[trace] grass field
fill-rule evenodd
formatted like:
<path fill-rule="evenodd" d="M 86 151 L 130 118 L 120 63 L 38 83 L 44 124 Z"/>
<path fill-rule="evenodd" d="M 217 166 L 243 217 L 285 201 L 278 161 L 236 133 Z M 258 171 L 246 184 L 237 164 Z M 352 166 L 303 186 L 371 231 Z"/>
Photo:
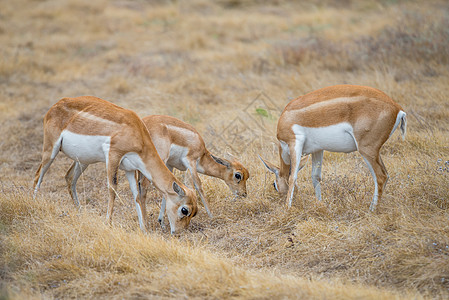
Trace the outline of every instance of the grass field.
<path fill-rule="evenodd" d="M 107 298 L 112 299 L 177 298 L 213 298 L 396 299 L 449 298 L 449 3 L 445 1 L 335 0 L 313 1 L 216 0 L 170 1 L 0 0 L 0 299 Z M 32 199 L 32 182 L 41 158 L 43 116 L 50 106 L 65 96 L 94 95 L 135 111 L 141 116 L 152 114 L 168 114 L 195 125 L 214 154 L 222 157 L 229 151 L 249 169 L 248 198 L 233 200 L 226 184 L 213 178 L 201 176 L 214 218 L 209 218 L 202 206 L 186 232 L 177 238 L 161 229 L 157 221 L 161 195 L 155 190 L 149 193 L 148 204 L 150 234 L 142 235 L 124 173 L 119 173 L 119 195 L 111 226 L 106 225 L 107 192 L 105 167 L 101 164 L 90 166 L 77 183 L 82 209 L 76 209 L 67 191 L 63 178 L 72 161 L 60 154 L 46 176 L 36 200 Z M 298 96 L 322 87 L 346 83 L 372 86 L 386 92 L 407 111 L 408 124 L 406 141 L 402 141 L 398 132 L 393 135 L 381 152 L 390 176 L 387 187 L 375 213 L 368 210 L 374 188 L 368 169 L 359 154 L 324 153 L 322 203 L 316 202 L 310 175 L 310 162 L 299 174 L 297 193 L 291 209 L 286 210 L 283 199 L 272 188 L 273 177 L 258 160 L 258 154 L 278 164 L 275 134 L 278 115 L 287 103 Z"/>

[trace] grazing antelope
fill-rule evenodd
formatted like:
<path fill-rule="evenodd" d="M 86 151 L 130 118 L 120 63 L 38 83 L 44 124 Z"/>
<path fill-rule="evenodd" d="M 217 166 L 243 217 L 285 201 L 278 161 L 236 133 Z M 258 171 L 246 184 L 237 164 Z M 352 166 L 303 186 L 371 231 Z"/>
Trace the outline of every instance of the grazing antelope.
<path fill-rule="evenodd" d="M 206 148 L 203 139 L 194 127 L 174 117 L 161 115 L 151 115 L 142 119 L 148 129 L 149 133 L 158 153 L 171 172 L 175 168 L 182 171 L 190 170 L 195 188 L 198 192 L 208 214 L 212 217 L 206 201 L 198 173 L 222 179 L 236 196 L 243 197 L 247 197 L 246 182 L 249 177 L 249 173 L 245 167 L 239 162 L 235 160 L 230 161 L 213 156 Z M 142 203 L 146 196 L 146 191 L 148 187 L 148 180 L 141 181 L 139 176 L 139 183 L 141 183 L 142 197 Z M 158 220 L 162 225 L 165 207 L 165 198 L 163 198 L 161 209 Z"/>
<path fill-rule="evenodd" d="M 139 203 L 137 185 L 134 174 L 136 170 L 141 173 L 159 189 L 167 200 L 167 213 L 172 233 L 188 226 L 191 219 L 197 212 L 196 194 L 176 179 L 161 160 L 153 144 L 149 133 L 141 119 L 133 112 L 96 97 L 85 96 L 74 98 L 65 98 L 53 105 L 44 117 L 44 137 L 42 159 L 34 180 L 35 196 L 40 186 L 43 178 L 57 154 L 61 151 L 74 160 L 74 164 L 70 168 L 65 177 L 68 184 L 69 192 L 78 207 L 79 203 L 76 191 L 76 182 L 83 171 L 92 163 L 101 162 L 106 162 L 109 197 L 107 215 L 107 220 L 111 222 L 117 185 L 117 172 L 119 168 L 125 171 L 134 199 L 141 229 L 145 232 L 146 216 L 145 206 Z"/>
<path fill-rule="evenodd" d="M 312 154 L 312 180 L 317 200 L 321 200 L 321 170 L 324 150 L 328 151 L 349 153 L 357 150 L 363 157 L 374 179 L 375 188 L 370 210 L 374 210 L 386 184 L 388 178 L 387 171 L 380 156 L 380 150 L 382 146 L 393 133 L 400 124 L 403 140 L 406 132 L 406 114 L 399 105 L 384 93 L 379 90 L 370 87 L 350 85 L 338 85 L 320 89 L 309 93 L 290 102 L 285 108 L 279 119 L 277 129 L 277 138 L 280 143 L 279 148 L 280 164 L 279 168 L 261 159 L 265 166 L 277 176 L 274 185 L 277 191 L 283 194 L 287 193 L 287 206 L 291 207 L 294 190 L 298 172 L 302 168 L 301 155 Z"/>

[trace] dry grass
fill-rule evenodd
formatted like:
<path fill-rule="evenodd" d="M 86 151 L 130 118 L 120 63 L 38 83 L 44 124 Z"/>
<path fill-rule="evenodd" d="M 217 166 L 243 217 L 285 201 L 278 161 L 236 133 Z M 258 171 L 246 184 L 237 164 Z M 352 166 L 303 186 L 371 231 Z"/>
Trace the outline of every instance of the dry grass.
<path fill-rule="evenodd" d="M 449 165 L 449 126 L 448 77 L 449 5 L 444 1 L 312 1 L 296 4 L 285 1 L 226 0 L 208 1 L 32 1 L 1 1 L 0 22 L 0 235 L 0 298 L 257 298 L 376 299 L 449 298 Z M 203 209 L 193 220 L 190 229 L 178 238 L 171 237 L 158 226 L 159 194 L 153 191 L 149 198 L 151 234 L 141 235 L 127 184 L 122 173 L 113 227 L 104 224 L 107 197 L 104 165 L 91 166 L 79 180 L 78 189 L 83 206 L 78 212 L 69 198 L 63 177 L 70 161 L 60 155 L 46 176 L 37 200 L 31 198 L 32 179 L 39 163 L 42 140 L 42 118 L 50 106 L 63 96 L 97 95 L 141 114 L 169 114 L 194 124 L 218 155 L 232 149 L 251 172 L 248 199 L 232 201 L 225 183 L 203 176 L 204 187 L 215 217 L 209 220 Z M 369 85 L 383 90 L 401 104 L 408 114 L 408 135 L 404 143 L 396 133 L 381 151 L 390 176 L 385 194 L 375 214 L 367 212 L 373 189 L 369 173 L 360 155 L 325 153 L 323 170 L 323 204 L 316 203 L 310 177 L 310 164 L 298 175 L 299 190 L 291 210 L 285 210 L 282 199 L 273 190 L 271 177 L 257 159 L 259 153 L 275 162 L 277 156 L 274 135 L 278 112 L 289 100 L 314 89 L 340 83 Z M 248 125 L 248 129 L 227 147 L 218 135 L 231 124 L 240 121 Z M 272 118 L 257 106 L 246 107 L 262 93 L 275 107 Z M 254 124 L 262 119 L 264 129 Z"/>
<path fill-rule="evenodd" d="M 103 223 L 95 212 L 84 210 L 78 213 L 71 208 L 62 211 L 59 203 L 42 199 L 34 200 L 22 193 L 14 193 L 14 200 L 2 198 L 1 206 L 2 228 L 2 273 L 15 283 L 9 290 L 11 294 L 19 297 L 31 290 L 40 293 L 43 297 L 94 298 L 100 297 L 117 298 L 176 297 L 209 298 L 249 297 L 254 298 L 284 297 L 329 298 L 335 296 L 342 299 L 363 297 L 369 299 L 400 297 L 390 292 L 349 284 L 343 285 L 337 282 L 311 281 L 293 276 L 276 274 L 272 271 L 260 272 L 239 267 L 229 259 L 221 257 L 220 252 L 213 254 L 203 246 L 183 241 L 156 233 L 146 236 L 128 227 L 119 226 L 111 228 Z"/>

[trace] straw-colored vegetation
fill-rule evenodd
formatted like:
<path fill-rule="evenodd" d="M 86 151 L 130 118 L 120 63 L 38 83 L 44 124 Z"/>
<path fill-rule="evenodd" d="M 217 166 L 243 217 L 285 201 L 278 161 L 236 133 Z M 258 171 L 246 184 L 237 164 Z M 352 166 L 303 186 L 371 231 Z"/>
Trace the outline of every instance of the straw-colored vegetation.
<path fill-rule="evenodd" d="M 172 1 L 0 0 L 0 299 L 49 298 L 245 298 L 374 299 L 449 298 L 449 92 L 449 4 L 445 1 L 300 1 L 216 0 Z M 66 189 L 64 175 L 71 162 L 62 155 L 58 156 L 45 178 L 37 198 L 32 200 L 32 180 L 41 158 L 43 114 L 63 96 L 94 95 L 134 110 L 141 116 L 152 114 L 169 114 L 195 125 L 216 156 L 230 150 L 249 169 L 248 198 L 233 200 L 224 182 L 201 176 L 214 218 L 209 219 L 202 206 L 187 231 L 179 237 L 172 237 L 156 223 L 161 197 L 155 190 L 148 194 L 150 233 L 144 236 L 140 231 L 130 192 L 122 172 L 112 227 L 105 225 L 107 194 L 104 164 L 92 165 L 79 180 L 78 187 L 82 208 L 77 211 Z M 297 193 L 291 210 L 285 210 L 284 201 L 272 188 L 273 179 L 257 158 L 258 153 L 274 162 L 278 159 L 274 135 L 279 111 L 293 98 L 321 87 L 343 83 L 367 85 L 381 89 L 402 105 L 408 116 L 408 135 L 404 142 L 396 132 L 381 151 L 390 176 L 385 193 L 375 214 L 368 211 L 373 191 L 372 178 L 359 154 L 325 154 L 322 185 L 323 203 L 316 202 L 310 176 L 310 163 L 300 173 Z"/>

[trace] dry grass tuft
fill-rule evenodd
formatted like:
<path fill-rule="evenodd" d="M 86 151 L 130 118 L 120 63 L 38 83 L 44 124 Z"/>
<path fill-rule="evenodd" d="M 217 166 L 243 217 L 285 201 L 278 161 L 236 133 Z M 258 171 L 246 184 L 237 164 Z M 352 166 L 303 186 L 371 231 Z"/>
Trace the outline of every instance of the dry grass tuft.
<path fill-rule="evenodd" d="M 251 271 L 237 266 L 230 261 L 213 254 L 201 247 L 194 247 L 188 243 L 156 234 L 146 236 L 137 231 L 128 231 L 117 227 L 113 228 L 106 225 L 93 213 L 86 210 L 78 212 L 73 209 L 60 214 L 56 204 L 42 198 L 34 200 L 24 194 L 15 194 L 15 199 L 5 199 L 2 195 L 0 221 L 3 234 L 1 251 L 2 277 L 7 281 L 13 280 L 22 283 L 6 291 L 14 296 L 21 297 L 24 290 L 30 289 L 46 297 L 93 298 L 105 296 L 116 298 L 159 296 L 166 297 L 193 297 L 197 298 L 210 297 L 217 298 L 240 297 L 263 298 L 272 296 L 291 297 L 300 295 L 309 298 L 318 298 L 335 296 L 339 298 L 357 298 L 361 296 L 368 299 L 398 297 L 390 293 L 348 284 L 351 290 L 350 294 L 343 290 L 339 284 L 309 281 L 289 276 Z M 326 291 L 317 292 L 316 288 L 321 288 Z"/>
<path fill-rule="evenodd" d="M 276 47 L 275 51 L 281 58 L 282 63 L 288 65 L 300 65 L 318 61 L 327 69 L 343 71 L 371 70 L 377 66 L 383 64 L 401 69 L 408 69 L 411 62 L 426 65 L 420 70 L 421 76 L 428 77 L 437 76 L 438 72 L 432 67 L 438 64 L 448 65 L 449 61 L 449 51 L 446 46 L 446 42 L 449 38 L 449 20 L 448 16 L 449 6 L 445 5 L 437 5 L 439 12 L 421 12 L 405 9 L 396 16 L 396 23 L 383 28 L 373 35 L 356 37 L 348 42 L 334 41 L 312 31 L 309 35 L 289 44 Z M 401 77 L 396 80 L 405 80 Z M 400 56 L 401 60 L 396 59 Z"/>

